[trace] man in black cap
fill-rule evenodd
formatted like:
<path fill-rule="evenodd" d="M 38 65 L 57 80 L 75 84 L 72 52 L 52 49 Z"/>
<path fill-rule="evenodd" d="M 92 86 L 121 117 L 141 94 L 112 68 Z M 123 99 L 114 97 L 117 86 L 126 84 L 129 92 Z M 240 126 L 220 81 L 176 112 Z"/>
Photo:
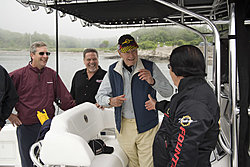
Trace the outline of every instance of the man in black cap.
<path fill-rule="evenodd" d="M 118 41 L 118 53 L 122 59 L 109 66 L 109 69 L 102 82 L 96 96 L 97 103 L 106 107 L 115 107 L 115 117 L 117 138 L 120 145 L 127 155 L 130 161 L 129 164 L 130 167 L 149 167 L 153 166 L 152 151 L 152 146 L 155 135 L 158 129 L 158 114 L 157 110 L 148 111 L 145 107 L 145 103 L 148 99 L 148 93 L 154 98 L 156 98 L 156 90 L 164 97 L 169 97 L 173 93 L 173 88 L 169 82 L 156 65 L 155 63 L 147 60 L 138 58 L 137 50 L 138 46 L 136 42 L 132 36 L 127 34 L 120 37 Z"/>

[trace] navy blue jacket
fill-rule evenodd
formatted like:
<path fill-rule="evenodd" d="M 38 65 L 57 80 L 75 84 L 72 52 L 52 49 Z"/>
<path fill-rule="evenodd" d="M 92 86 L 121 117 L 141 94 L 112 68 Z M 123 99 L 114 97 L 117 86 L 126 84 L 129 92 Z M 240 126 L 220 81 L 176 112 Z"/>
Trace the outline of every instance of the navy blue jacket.
<path fill-rule="evenodd" d="M 148 94 L 150 94 L 155 100 L 156 98 L 156 90 L 152 88 L 152 86 L 148 84 L 148 82 L 144 80 L 144 81 L 140 80 L 138 76 L 138 73 L 137 73 L 133 75 L 131 83 L 131 91 L 132 93 L 133 105 L 138 133 L 142 133 L 154 127 L 158 124 L 158 112 L 153 110 L 151 111 L 146 110 L 145 105 L 145 103 L 148 99 Z M 117 63 L 117 62 L 113 64 L 112 64 L 109 69 L 111 87 L 112 89 L 113 97 L 123 95 L 124 88 L 123 83 L 123 79 L 121 75 L 117 72 L 114 69 Z M 115 107 L 115 115 L 116 127 L 118 131 L 119 132 L 120 132 L 121 126 L 121 119 L 122 115 L 121 110 L 122 106 L 118 107 Z M 152 70 L 153 62 L 142 59 L 141 59 L 143 64 L 145 68 L 146 69 L 150 71 L 152 76 L 153 76 Z"/>

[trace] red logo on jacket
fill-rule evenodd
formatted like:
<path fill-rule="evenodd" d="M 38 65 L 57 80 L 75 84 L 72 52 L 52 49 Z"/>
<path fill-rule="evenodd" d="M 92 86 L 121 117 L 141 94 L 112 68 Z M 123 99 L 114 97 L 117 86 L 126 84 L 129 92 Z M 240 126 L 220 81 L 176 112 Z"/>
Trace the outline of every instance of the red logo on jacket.
<path fill-rule="evenodd" d="M 182 144 L 185 138 L 185 135 L 186 131 L 182 126 L 180 127 L 181 133 L 179 133 L 178 138 L 177 144 L 176 144 L 174 157 L 172 157 L 172 162 L 171 167 L 176 167 L 177 164 L 179 159 L 179 155 L 182 149 Z"/>

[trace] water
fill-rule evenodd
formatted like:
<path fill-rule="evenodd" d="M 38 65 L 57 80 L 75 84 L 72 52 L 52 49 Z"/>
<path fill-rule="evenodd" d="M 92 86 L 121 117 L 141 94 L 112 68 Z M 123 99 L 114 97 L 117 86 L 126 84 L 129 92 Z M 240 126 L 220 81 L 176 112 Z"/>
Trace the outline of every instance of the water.
<path fill-rule="evenodd" d="M 60 52 L 59 55 L 59 74 L 69 91 L 71 87 L 71 82 L 74 75 L 76 71 L 80 69 L 85 68 L 85 66 L 83 62 L 83 56 L 81 52 Z M 30 60 L 30 57 L 29 52 L 25 51 L 0 51 L 0 64 L 4 67 L 5 67 L 8 72 L 12 72 L 14 70 L 22 67 L 27 65 Z M 105 70 L 108 70 L 109 65 L 117 61 L 119 59 L 109 59 L 105 58 L 108 56 L 101 54 L 99 56 L 99 63 L 101 67 Z M 155 62 L 162 71 L 163 73 L 168 79 L 173 86 L 173 83 L 169 74 L 169 70 L 167 67 L 168 61 L 166 60 L 164 61 L 160 60 L 162 61 L 157 61 Z M 55 70 L 56 68 L 56 57 L 54 52 L 52 52 L 50 56 L 48 61 L 47 66 Z M 162 99 L 159 95 L 158 99 Z M 115 52 L 114 55 L 118 55 Z"/>
<path fill-rule="evenodd" d="M 58 68 L 59 74 L 64 83 L 69 91 L 70 91 L 72 79 L 76 71 L 80 69 L 85 68 L 85 66 L 83 62 L 83 57 L 82 52 L 60 52 L 59 55 L 59 66 Z M 0 64 L 4 67 L 5 67 L 8 72 L 12 72 L 14 70 L 22 67 L 27 65 L 30 60 L 30 56 L 28 51 L 0 51 Z M 159 61 L 155 61 L 155 62 L 162 72 L 173 86 L 176 90 L 176 88 L 173 83 L 169 73 L 169 69 L 167 68 L 167 64 L 170 63 L 166 60 L 157 60 Z M 107 54 L 100 53 L 99 58 L 99 62 L 100 66 L 105 70 L 108 70 L 109 65 L 117 61 L 119 59 L 107 59 Z M 48 61 L 47 66 L 55 70 L 56 68 L 56 59 L 55 52 L 52 52 L 50 56 Z M 209 66 L 208 79 L 210 80 L 212 77 L 212 68 L 213 67 Z M 159 101 L 160 100 L 165 99 L 159 95 L 157 97 Z M 112 54 L 114 55 L 114 56 L 118 54 L 116 53 Z M 111 55 L 113 55 L 109 53 L 109 57 Z"/>

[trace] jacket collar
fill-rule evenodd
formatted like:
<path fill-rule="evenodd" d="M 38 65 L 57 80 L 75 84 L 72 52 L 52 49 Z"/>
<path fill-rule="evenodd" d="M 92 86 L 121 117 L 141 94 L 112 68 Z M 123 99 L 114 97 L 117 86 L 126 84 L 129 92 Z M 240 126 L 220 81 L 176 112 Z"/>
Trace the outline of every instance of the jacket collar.
<path fill-rule="evenodd" d="M 33 62 L 30 61 L 28 65 L 29 69 L 30 69 L 36 73 L 43 73 L 46 67 L 45 67 L 40 70 L 36 67 L 34 67 L 30 64 Z"/>
<path fill-rule="evenodd" d="M 180 92 L 186 88 L 189 89 L 191 89 L 198 86 L 199 85 L 207 81 L 205 79 L 203 76 L 188 76 L 190 77 L 186 77 L 182 79 L 181 78 L 178 88 L 178 92 Z"/>
<path fill-rule="evenodd" d="M 131 75 L 133 75 L 139 72 L 140 69 L 145 69 L 145 68 L 140 58 L 139 57 L 138 55 L 138 59 L 135 65 L 134 66 L 133 74 Z M 123 59 L 121 58 L 117 63 L 114 69 L 115 71 L 119 73 L 123 78 L 123 67 L 124 69 L 123 64 Z"/>

